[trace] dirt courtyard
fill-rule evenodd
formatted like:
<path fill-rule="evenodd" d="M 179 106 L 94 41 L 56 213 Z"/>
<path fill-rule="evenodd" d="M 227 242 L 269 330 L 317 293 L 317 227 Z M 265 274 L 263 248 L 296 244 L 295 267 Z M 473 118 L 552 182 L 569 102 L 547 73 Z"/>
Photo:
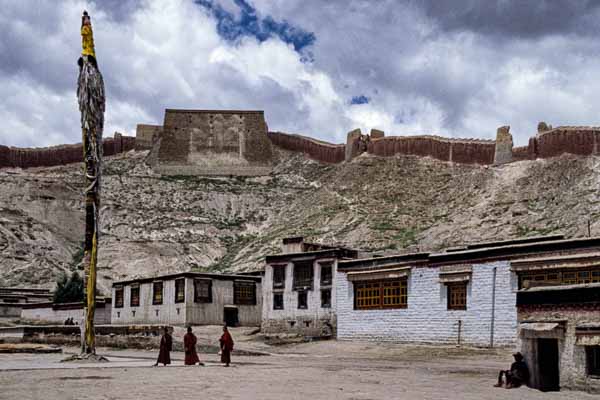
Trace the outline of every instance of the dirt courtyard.
<path fill-rule="evenodd" d="M 232 368 L 225 368 L 219 363 L 217 354 L 201 354 L 205 367 L 183 367 L 183 353 L 173 353 L 174 364 L 168 367 L 151 367 L 156 355 L 155 351 L 100 349 L 99 353 L 109 356 L 110 363 L 80 365 L 59 363 L 65 354 L 22 354 L 0 355 L 0 399 L 36 400 L 109 399 L 289 399 L 317 400 L 322 399 L 349 399 L 360 400 L 389 398 L 418 400 L 465 399 L 598 399 L 594 395 L 572 391 L 545 393 L 526 388 L 510 390 L 493 388 L 498 369 L 509 366 L 511 356 L 508 350 L 490 351 L 486 350 L 329 341 L 270 347 L 270 356 L 234 356 Z M 64 349 L 67 353 L 77 349 Z"/>

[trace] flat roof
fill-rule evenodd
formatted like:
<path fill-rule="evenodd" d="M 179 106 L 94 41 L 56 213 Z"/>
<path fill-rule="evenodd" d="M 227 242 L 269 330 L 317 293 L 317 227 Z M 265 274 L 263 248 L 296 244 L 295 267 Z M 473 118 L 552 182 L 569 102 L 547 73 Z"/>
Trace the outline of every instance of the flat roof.
<path fill-rule="evenodd" d="M 359 251 L 341 247 L 306 252 L 292 253 L 283 253 L 265 256 L 265 263 L 274 263 L 288 261 L 295 258 L 306 258 L 306 259 L 322 257 L 345 258 L 353 258 L 352 255 L 357 256 Z M 349 257 L 345 257 L 345 255 L 349 255 Z"/>
<path fill-rule="evenodd" d="M 361 268 L 374 268 L 387 266 L 393 263 L 404 263 L 412 261 L 418 263 L 426 262 L 430 266 L 437 266 L 469 262 L 487 262 L 495 260 L 504 260 L 519 258 L 518 262 L 534 262 L 531 260 L 558 259 L 557 257 L 570 257 L 574 259 L 585 257 L 591 257 L 593 253 L 600 255 L 600 252 L 588 251 L 583 254 L 542 257 L 523 259 L 524 256 L 540 253 L 546 253 L 594 248 L 600 249 L 600 237 L 593 237 L 553 240 L 557 237 L 562 237 L 562 235 L 555 235 L 546 237 L 511 241 L 487 242 L 495 244 L 491 247 L 481 247 L 477 244 L 468 249 L 448 252 L 430 253 L 418 253 L 404 254 L 382 257 L 373 257 L 340 261 L 338 269 Z"/>
<path fill-rule="evenodd" d="M 171 280 L 179 278 L 207 278 L 219 280 L 251 280 L 257 282 L 261 282 L 261 276 L 238 274 L 226 274 L 212 273 L 190 272 L 181 272 L 178 273 L 148 277 L 143 277 L 113 282 L 112 286 L 123 285 L 134 283 L 147 283 L 155 281 Z"/>

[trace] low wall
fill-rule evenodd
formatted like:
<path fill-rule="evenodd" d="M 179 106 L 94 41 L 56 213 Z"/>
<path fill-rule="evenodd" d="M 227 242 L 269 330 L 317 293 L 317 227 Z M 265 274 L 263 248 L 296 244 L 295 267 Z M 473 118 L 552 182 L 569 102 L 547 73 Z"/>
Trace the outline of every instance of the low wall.
<path fill-rule="evenodd" d="M 369 142 L 367 150 L 368 153 L 380 156 L 392 156 L 396 154 L 403 154 L 421 156 L 429 156 L 444 161 L 451 161 L 460 163 L 475 164 L 492 164 L 494 160 L 495 142 L 483 140 L 452 139 L 434 136 L 416 136 L 408 137 L 392 136 L 377 139 L 373 139 Z"/>
<path fill-rule="evenodd" d="M 44 323 L 63 324 L 67 318 L 72 318 L 75 323 L 80 324 L 84 316 L 84 303 L 66 303 L 62 304 L 46 303 L 40 303 L 34 304 L 23 305 L 20 317 L 21 320 L 30 321 L 34 321 L 38 323 Z M 111 303 L 97 302 L 94 320 L 94 324 L 110 324 L 111 308 Z"/>
<path fill-rule="evenodd" d="M 0 145 L 0 167 L 25 168 L 62 165 L 72 163 L 83 162 L 83 152 L 82 143 L 77 144 L 53 146 L 44 148 L 23 148 L 9 147 Z M 108 138 L 103 140 L 103 152 L 105 156 L 110 156 L 131 150 L 135 148 L 135 138 L 115 133 L 114 138 Z"/>
<path fill-rule="evenodd" d="M 345 145 L 341 144 L 332 144 L 320 141 L 307 137 L 301 135 L 278 132 L 269 132 L 268 136 L 272 143 L 286 150 L 304 153 L 314 160 L 326 163 L 340 163 L 344 161 L 345 155 Z"/>

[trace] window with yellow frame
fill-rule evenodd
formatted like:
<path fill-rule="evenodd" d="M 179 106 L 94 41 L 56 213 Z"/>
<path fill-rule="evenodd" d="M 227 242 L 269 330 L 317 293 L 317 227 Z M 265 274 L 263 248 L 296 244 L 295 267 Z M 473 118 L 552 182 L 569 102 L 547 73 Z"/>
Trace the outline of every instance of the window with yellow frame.
<path fill-rule="evenodd" d="M 523 289 L 528 281 L 530 285 L 542 284 L 540 285 L 562 285 L 579 284 L 600 282 L 600 267 L 595 268 L 577 269 L 557 271 L 546 271 L 524 272 L 519 274 L 519 287 Z"/>
<path fill-rule="evenodd" d="M 355 309 L 375 309 L 398 308 L 407 308 L 407 278 L 389 280 L 373 281 L 355 282 Z"/>

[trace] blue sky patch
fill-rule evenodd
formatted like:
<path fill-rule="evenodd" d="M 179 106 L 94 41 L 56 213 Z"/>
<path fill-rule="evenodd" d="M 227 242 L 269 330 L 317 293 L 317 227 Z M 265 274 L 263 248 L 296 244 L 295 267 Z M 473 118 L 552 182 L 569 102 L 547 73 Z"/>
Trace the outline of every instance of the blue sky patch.
<path fill-rule="evenodd" d="M 369 102 L 369 98 L 363 95 L 358 95 L 360 96 L 353 96 L 350 102 L 351 105 L 353 105 L 368 104 Z"/>
<path fill-rule="evenodd" d="M 296 52 L 300 52 L 315 42 L 316 38 L 315 34 L 290 24 L 286 21 L 277 21 L 270 16 L 259 18 L 256 13 L 256 9 L 245 0 L 234 0 L 235 4 L 240 8 L 240 15 L 239 19 L 232 13 L 226 10 L 217 2 L 213 0 L 195 0 L 195 3 L 208 10 L 217 20 L 217 30 L 220 36 L 229 41 L 235 41 L 244 36 L 252 36 L 261 42 L 275 36 L 288 44 L 292 44 Z M 308 54 L 304 61 L 312 61 L 312 54 Z"/>

